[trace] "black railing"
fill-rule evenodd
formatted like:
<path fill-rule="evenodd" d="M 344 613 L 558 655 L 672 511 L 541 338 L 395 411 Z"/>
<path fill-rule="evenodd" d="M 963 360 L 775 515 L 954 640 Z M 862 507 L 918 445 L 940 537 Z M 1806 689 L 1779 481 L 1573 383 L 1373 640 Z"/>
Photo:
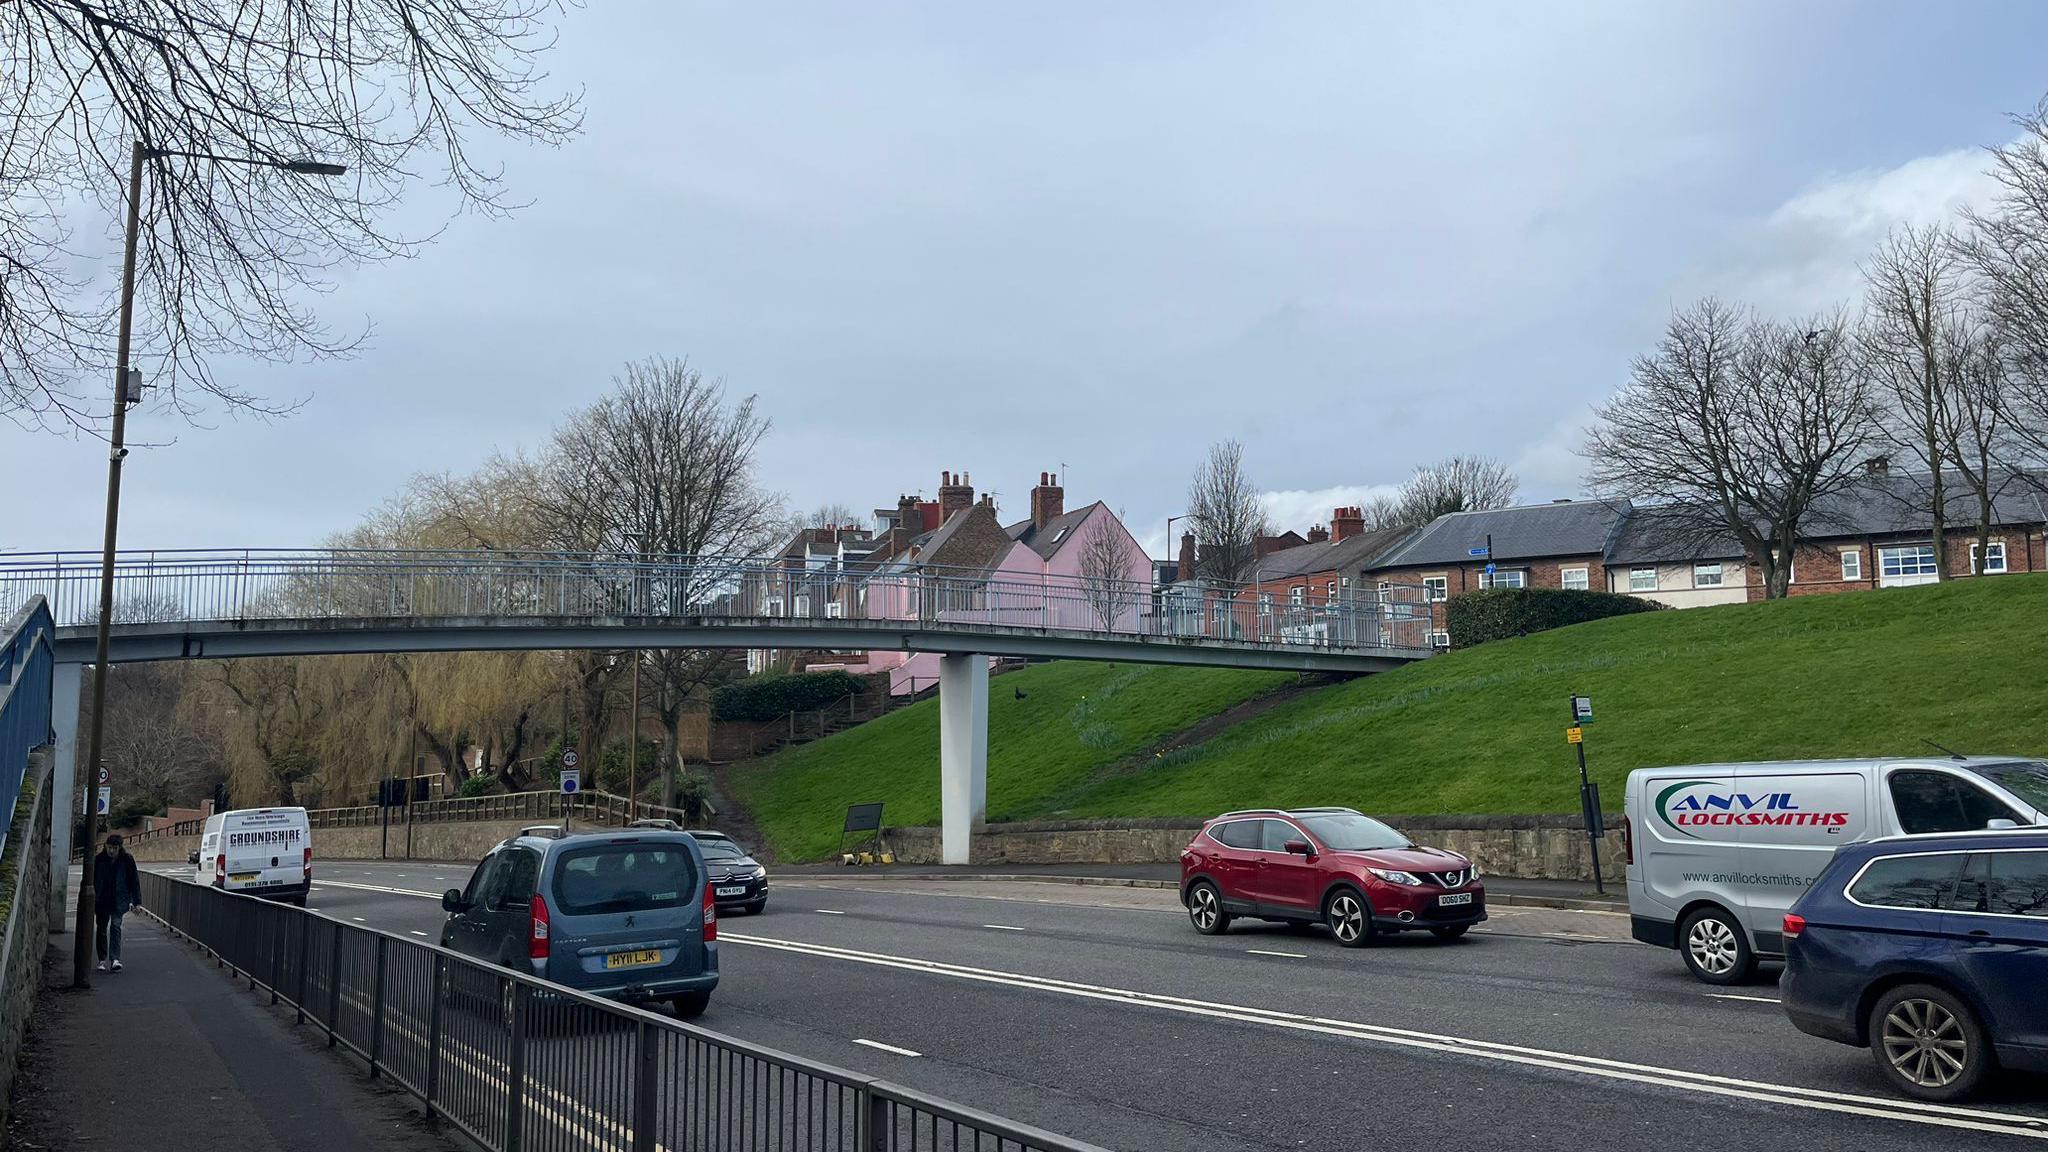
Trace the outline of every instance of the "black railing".
<path fill-rule="evenodd" d="M 490 1152 L 961 1152 L 1097 1152 L 1101 1149 L 840 1069 L 802 1059 L 456 955 L 446 950 L 291 907 L 144 872 L 144 911 L 215 956 L 224 965 L 369 1062 L 371 1077 L 387 1076 Z"/>

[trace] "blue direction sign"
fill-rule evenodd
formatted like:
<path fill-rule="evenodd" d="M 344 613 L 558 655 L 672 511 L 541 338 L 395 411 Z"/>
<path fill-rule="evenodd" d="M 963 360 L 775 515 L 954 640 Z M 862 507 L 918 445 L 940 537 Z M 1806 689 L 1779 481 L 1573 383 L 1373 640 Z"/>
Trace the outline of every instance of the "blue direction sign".
<path fill-rule="evenodd" d="M 1468 550 L 1468 555 L 1472 557 L 1483 557 L 1490 554 L 1490 550 L 1485 547 L 1473 547 Z"/>
<path fill-rule="evenodd" d="M 1496 566 L 1491 561 L 1484 566 L 1485 573 L 1490 574 L 1494 574 L 1496 571 Z"/>

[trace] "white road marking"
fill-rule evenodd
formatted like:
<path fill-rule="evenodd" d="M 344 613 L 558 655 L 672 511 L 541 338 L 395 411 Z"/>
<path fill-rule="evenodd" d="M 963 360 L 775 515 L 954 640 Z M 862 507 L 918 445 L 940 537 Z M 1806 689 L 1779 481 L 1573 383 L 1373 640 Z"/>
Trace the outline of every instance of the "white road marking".
<path fill-rule="evenodd" d="M 314 887 L 335 887 L 437 899 L 439 894 L 429 892 L 391 887 L 331 880 L 314 880 Z"/>
<path fill-rule="evenodd" d="M 721 941 L 825 958 L 1220 1019 L 1560 1071 L 1778 1105 L 1944 1127 L 2048 1139 L 2048 1120 L 2010 1113 L 1864 1095 L 1730 1077 L 1483 1040 L 1050 978 L 784 940 L 721 932 Z"/>
<path fill-rule="evenodd" d="M 829 915 L 842 916 L 847 913 L 838 910 L 824 909 L 819 909 L 813 909 L 816 913 Z"/>
<path fill-rule="evenodd" d="M 987 929 L 1020 932 L 1028 931 L 1022 927 L 990 923 L 981 925 Z"/>
<path fill-rule="evenodd" d="M 1707 993 L 1708 997 L 1718 999 L 1771 1004 L 1778 1004 L 1782 1001 L 1778 998 L 1738 994 L 1721 994 Z"/>
<path fill-rule="evenodd" d="M 905 1048 L 863 1038 L 855 1038 L 852 1043 L 908 1057 L 922 1057 L 921 1053 Z"/>
<path fill-rule="evenodd" d="M 1307 954 L 1259 949 L 1245 949 L 1248 954 L 1288 958 L 1308 958 Z"/>
<path fill-rule="evenodd" d="M 428 934 L 425 932 L 417 930 L 411 930 L 411 934 L 423 938 L 427 938 Z"/>
<path fill-rule="evenodd" d="M 351 917 L 355 922 L 362 923 L 367 923 L 366 919 L 362 917 Z"/>

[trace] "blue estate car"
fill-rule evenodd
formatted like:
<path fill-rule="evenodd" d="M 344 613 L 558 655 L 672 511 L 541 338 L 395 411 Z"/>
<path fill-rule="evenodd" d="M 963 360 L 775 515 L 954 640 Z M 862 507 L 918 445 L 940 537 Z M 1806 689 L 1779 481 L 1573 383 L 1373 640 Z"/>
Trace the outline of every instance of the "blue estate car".
<path fill-rule="evenodd" d="M 1881 1073 L 1901 1092 L 1920 1099 L 1950 1102 L 1968 1096 L 1994 1067 L 2048 1072 L 2048 908 L 2048 831 L 2032 828 L 1889 838 L 1845 846 L 1785 918 L 1786 969 L 1780 989 L 1784 1010 L 1798 1029 L 1818 1036 L 1871 1049 Z"/>

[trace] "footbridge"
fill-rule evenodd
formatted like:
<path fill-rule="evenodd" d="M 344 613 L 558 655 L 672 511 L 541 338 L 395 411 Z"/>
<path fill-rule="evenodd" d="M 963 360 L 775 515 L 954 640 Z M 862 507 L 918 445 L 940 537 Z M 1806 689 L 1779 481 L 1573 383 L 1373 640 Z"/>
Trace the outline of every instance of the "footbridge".
<path fill-rule="evenodd" d="M 1013 656 L 1359 674 L 1382 671 L 1428 656 L 1430 606 L 1421 587 L 1381 586 L 1370 595 L 1315 596 L 1280 604 L 1255 590 L 1196 581 L 1162 588 L 1128 581 L 937 568 L 808 564 L 783 558 L 625 555 L 572 552 L 218 549 L 121 553 L 116 560 L 109 662 L 393 652 L 659 648 L 889 650 L 940 655 L 940 760 L 945 860 L 966 863 L 971 829 L 985 817 L 988 657 Z M 103 558 L 97 552 L 0 554 L 0 606 L 44 598 L 54 621 L 53 699 L 58 795 L 70 795 L 77 763 L 76 722 L 83 666 L 93 660 Z M 69 859 L 69 828 L 52 847 L 54 861 Z"/>

